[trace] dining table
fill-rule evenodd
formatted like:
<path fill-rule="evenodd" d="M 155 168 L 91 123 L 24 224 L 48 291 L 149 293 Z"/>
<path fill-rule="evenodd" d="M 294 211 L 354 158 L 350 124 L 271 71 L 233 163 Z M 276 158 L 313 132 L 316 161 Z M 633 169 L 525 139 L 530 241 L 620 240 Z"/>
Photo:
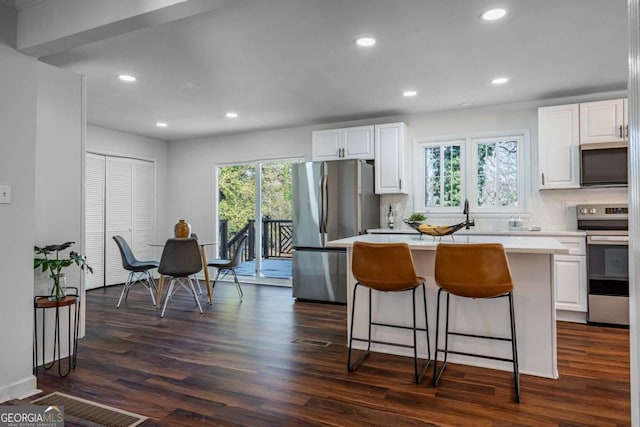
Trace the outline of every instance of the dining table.
<path fill-rule="evenodd" d="M 205 279 L 205 283 L 207 288 L 208 298 L 209 305 L 212 305 L 212 290 L 211 286 L 209 273 L 207 265 L 208 264 L 206 252 L 206 246 L 216 246 L 218 242 L 201 240 L 197 240 L 200 250 L 204 272 Z M 160 274 L 157 289 L 156 308 L 161 308 L 161 298 L 163 290 L 164 280 L 164 275 Z M 152 247 L 164 247 L 166 242 L 151 242 L 147 244 Z"/>

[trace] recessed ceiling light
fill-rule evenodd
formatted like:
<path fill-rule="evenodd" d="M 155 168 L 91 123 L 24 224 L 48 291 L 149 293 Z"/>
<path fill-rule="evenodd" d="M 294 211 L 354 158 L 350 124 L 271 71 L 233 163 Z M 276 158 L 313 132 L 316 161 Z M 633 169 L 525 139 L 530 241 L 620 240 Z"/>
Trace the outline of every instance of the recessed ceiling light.
<path fill-rule="evenodd" d="M 168 124 L 164 122 L 157 122 L 156 125 L 157 127 L 161 127 L 164 128 L 168 127 Z"/>
<path fill-rule="evenodd" d="M 118 74 L 118 79 L 125 82 L 134 82 L 137 80 L 135 76 L 124 74 L 120 74 L 119 76 Z"/>
<path fill-rule="evenodd" d="M 481 16 L 483 20 L 491 21 L 496 20 L 502 18 L 506 15 L 506 10 L 499 8 L 495 8 L 497 9 L 493 9 L 485 11 Z"/>
<path fill-rule="evenodd" d="M 462 108 L 464 108 L 472 106 L 474 104 L 471 102 L 464 102 L 459 104 L 459 106 Z"/>
<path fill-rule="evenodd" d="M 417 95 L 417 91 L 413 90 L 407 90 L 403 92 L 403 96 L 406 97 L 413 97 Z"/>
<path fill-rule="evenodd" d="M 499 85 L 507 83 L 509 80 L 508 78 L 504 77 L 500 77 L 498 78 L 493 78 L 495 79 L 491 80 L 491 83 L 495 85 Z"/>
<path fill-rule="evenodd" d="M 364 47 L 370 47 L 376 44 L 376 40 L 374 38 L 370 37 L 361 37 L 356 40 L 356 44 L 359 46 Z"/>
<path fill-rule="evenodd" d="M 227 112 L 226 115 L 227 118 L 236 118 L 238 117 L 238 113 L 234 112 Z"/>

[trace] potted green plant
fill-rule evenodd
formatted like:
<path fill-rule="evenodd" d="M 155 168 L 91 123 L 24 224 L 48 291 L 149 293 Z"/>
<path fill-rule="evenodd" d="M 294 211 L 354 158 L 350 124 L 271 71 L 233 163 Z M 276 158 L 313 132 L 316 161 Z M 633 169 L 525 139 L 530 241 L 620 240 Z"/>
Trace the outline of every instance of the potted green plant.
<path fill-rule="evenodd" d="M 424 213 L 418 212 L 414 212 L 409 216 L 408 221 L 417 223 L 421 223 L 425 221 L 426 220 L 426 216 Z"/>
<path fill-rule="evenodd" d="M 41 268 L 42 272 L 50 271 L 49 280 L 49 289 L 50 299 L 61 299 L 65 297 L 66 293 L 66 278 L 62 269 L 73 264 L 80 266 L 81 270 L 86 270 L 92 273 L 93 269 L 87 263 L 86 256 L 80 254 L 74 251 L 69 252 L 68 258 L 60 258 L 60 252 L 69 248 L 74 242 L 67 242 L 57 245 L 50 245 L 43 247 L 34 246 L 34 269 Z M 55 257 L 48 257 L 55 253 Z"/>

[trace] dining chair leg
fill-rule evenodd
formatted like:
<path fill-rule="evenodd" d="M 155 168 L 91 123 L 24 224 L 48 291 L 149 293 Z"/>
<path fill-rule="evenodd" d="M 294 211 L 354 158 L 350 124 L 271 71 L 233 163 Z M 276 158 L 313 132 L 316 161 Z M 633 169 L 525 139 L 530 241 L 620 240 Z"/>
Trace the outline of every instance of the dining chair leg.
<path fill-rule="evenodd" d="M 132 278 L 132 276 L 133 272 L 130 272 L 124 285 L 118 302 L 117 304 L 117 308 L 119 308 L 121 304 L 123 298 L 127 292 L 128 288 L 130 285 Z M 126 302 L 126 297 L 125 300 Z"/>
<path fill-rule="evenodd" d="M 240 300 L 242 303 L 243 296 L 243 292 L 240 284 L 236 274 L 235 269 L 230 269 L 230 270 L 234 277 L 234 280 L 238 294 L 239 294 Z"/>
<path fill-rule="evenodd" d="M 191 290 L 191 292 L 193 296 L 201 314 L 203 314 L 203 311 L 200 302 L 196 293 L 195 288 L 193 284 L 193 280 L 192 277 L 188 276 L 187 279 L 189 283 Z"/>
<path fill-rule="evenodd" d="M 154 294 L 155 288 L 155 286 L 150 274 L 149 271 L 145 271 L 145 277 L 146 283 L 145 287 L 149 290 L 152 300 L 153 305 L 156 306 L 156 302 Z"/>
<path fill-rule="evenodd" d="M 157 299 L 156 297 L 157 304 L 156 306 L 159 310 L 161 303 L 162 305 L 162 297 L 164 282 L 164 275 L 160 274 L 158 281 L 157 292 Z"/>
<path fill-rule="evenodd" d="M 211 286 L 212 290 L 212 293 L 215 286 L 216 284 L 219 279 L 221 271 L 221 269 L 217 269 L 216 275 Z"/>
<path fill-rule="evenodd" d="M 161 318 L 163 318 L 167 307 L 168 302 L 172 295 L 174 288 L 175 282 L 175 278 L 173 278 L 170 283 L 164 303 L 163 308 L 161 314 Z"/>

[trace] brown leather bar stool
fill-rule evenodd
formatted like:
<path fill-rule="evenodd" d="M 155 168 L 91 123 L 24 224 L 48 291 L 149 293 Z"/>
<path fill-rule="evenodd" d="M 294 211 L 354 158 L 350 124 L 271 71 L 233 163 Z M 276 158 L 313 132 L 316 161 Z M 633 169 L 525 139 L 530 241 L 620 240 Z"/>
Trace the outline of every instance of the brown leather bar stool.
<path fill-rule="evenodd" d="M 503 361 L 512 362 L 513 368 L 515 392 L 515 402 L 520 403 L 519 374 L 517 352 L 514 308 L 512 291 L 514 287 L 507 258 L 503 246 L 499 244 L 450 244 L 440 243 L 437 247 L 435 261 L 435 281 L 439 287 L 437 305 L 436 340 L 435 349 L 433 383 L 436 387 L 447 363 L 447 357 L 449 353 Z M 509 301 L 509 308 L 511 337 L 507 338 L 492 336 L 487 336 L 449 331 L 449 303 L 450 295 L 474 299 L 507 297 Z M 511 341 L 512 355 L 511 359 L 500 357 L 448 350 L 448 339 L 450 335 L 505 341 Z M 446 304 L 445 349 L 439 349 L 440 296 L 443 291 L 447 293 Z M 444 352 L 444 360 L 441 370 L 437 369 L 438 352 Z"/>
<path fill-rule="evenodd" d="M 416 275 L 410 250 L 408 245 L 404 243 L 392 244 L 376 244 L 360 242 L 355 242 L 353 247 L 352 260 L 352 272 L 357 281 L 353 290 L 350 334 L 347 366 L 349 372 L 355 371 L 370 354 L 371 342 L 375 343 L 407 348 L 413 348 L 414 369 L 416 385 L 420 383 L 431 361 L 431 357 L 427 317 L 426 292 L 423 278 Z M 372 290 L 384 292 L 399 292 L 412 291 L 413 325 L 409 326 L 376 322 L 372 321 Z M 355 338 L 353 332 L 357 290 L 361 285 L 369 289 L 368 339 Z M 372 326 L 407 329 L 413 331 L 413 345 L 372 340 L 371 335 Z M 417 350 L 417 331 L 425 331 L 427 346 L 427 360 L 423 369 L 419 372 Z M 422 287 L 425 328 L 416 328 L 416 291 L 418 287 Z M 358 360 L 351 364 L 352 346 L 354 340 L 368 343 L 367 350 Z"/>

